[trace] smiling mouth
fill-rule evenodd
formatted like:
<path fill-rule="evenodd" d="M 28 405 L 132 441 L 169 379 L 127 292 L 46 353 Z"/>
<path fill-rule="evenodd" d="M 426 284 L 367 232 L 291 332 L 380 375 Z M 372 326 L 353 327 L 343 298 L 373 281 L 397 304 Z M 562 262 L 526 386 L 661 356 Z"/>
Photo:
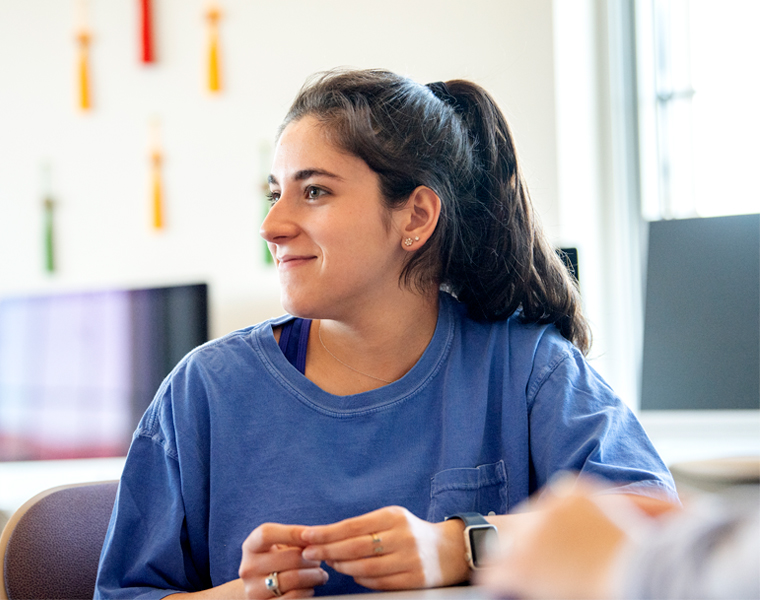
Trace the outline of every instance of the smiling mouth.
<path fill-rule="evenodd" d="M 317 257 L 311 256 L 285 256 L 285 257 L 277 259 L 279 269 L 280 268 L 292 268 L 303 264 L 316 258 Z"/>

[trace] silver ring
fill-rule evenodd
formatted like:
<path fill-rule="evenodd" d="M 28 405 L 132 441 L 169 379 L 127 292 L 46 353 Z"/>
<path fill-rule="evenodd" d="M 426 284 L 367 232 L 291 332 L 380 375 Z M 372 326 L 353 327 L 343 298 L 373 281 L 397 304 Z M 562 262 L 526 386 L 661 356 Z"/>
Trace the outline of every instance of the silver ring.
<path fill-rule="evenodd" d="M 279 597 L 283 595 L 279 587 L 278 572 L 273 572 L 265 578 L 265 585 L 268 591 L 272 592 L 275 597 Z"/>

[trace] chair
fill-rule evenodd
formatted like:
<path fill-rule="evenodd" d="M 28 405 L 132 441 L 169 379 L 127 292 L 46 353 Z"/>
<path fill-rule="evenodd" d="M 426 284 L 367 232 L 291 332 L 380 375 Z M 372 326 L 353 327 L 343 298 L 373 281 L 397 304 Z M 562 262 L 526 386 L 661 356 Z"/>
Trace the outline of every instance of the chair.
<path fill-rule="evenodd" d="M 0 537 L 0 600 L 38 600 L 46 599 L 71 600 L 92 599 L 99 558 L 116 495 L 118 480 L 60 486 L 44 491 L 29 500 L 12 515 Z"/>

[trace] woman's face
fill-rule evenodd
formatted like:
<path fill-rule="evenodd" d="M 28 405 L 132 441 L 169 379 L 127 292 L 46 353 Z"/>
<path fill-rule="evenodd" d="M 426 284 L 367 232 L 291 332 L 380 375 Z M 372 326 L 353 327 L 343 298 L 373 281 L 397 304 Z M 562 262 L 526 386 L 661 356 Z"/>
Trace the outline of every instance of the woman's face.
<path fill-rule="evenodd" d="M 283 307 L 292 314 L 306 318 L 346 319 L 355 311 L 371 307 L 399 289 L 399 277 L 405 256 L 400 228 L 383 205 L 378 176 L 364 161 L 337 148 L 328 141 L 323 129 L 313 117 L 307 116 L 287 125 L 275 149 L 270 185 L 273 203 L 260 231 L 274 257 L 281 285 Z"/>

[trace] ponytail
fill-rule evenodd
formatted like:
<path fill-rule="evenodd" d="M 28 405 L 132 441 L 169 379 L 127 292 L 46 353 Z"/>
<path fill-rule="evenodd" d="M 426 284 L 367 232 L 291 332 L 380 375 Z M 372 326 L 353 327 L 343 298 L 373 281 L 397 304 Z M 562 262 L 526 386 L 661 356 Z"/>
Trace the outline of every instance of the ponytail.
<path fill-rule="evenodd" d="M 412 191 L 421 184 L 433 189 L 441 199 L 441 212 L 435 232 L 422 248 L 411 255 L 401 275 L 403 283 L 423 291 L 440 286 L 466 305 L 470 316 L 479 320 L 504 320 L 519 310 L 520 318 L 526 322 L 556 325 L 563 336 L 585 353 L 590 348 L 590 330 L 581 312 L 579 292 L 560 258 L 546 240 L 537 221 L 518 163 L 512 137 L 505 118 L 489 94 L 475 83 L 459 80 L 422 86 L 404 77 L 382 70 L 334 70 L 316 76 L 304 85 L 280 128 L 308 114 L 321 120 L 335 145 L 365 161 L 379 176 L 382 194 L 390 211 L 404 204 Z"/>
<path fill-rule="evenodd" d="M 523 321 L 546 324 L 554 323 L 563 335 L 586 353 L 590 346 L 590 330 L 582 314 L 580 297 L 576 282 L 541 230 L 518 161 L 511 131 L 503 115 L 489 94 L 481 87 L 465 80 L 454 80 L 446 84 L 448 93 L 455 101 L 453 107 L 462 120 L 471 140 L 476 171 L 474 201 L 457 205 L 468 213 L 458 215 L 459 222 L 466 224 L 452 243 L 447 271 L 442 274 L 442 281 L 460 301 L 464 302 L 473 318 L 494 320 L 508 317 L 520 308 Z"/>

